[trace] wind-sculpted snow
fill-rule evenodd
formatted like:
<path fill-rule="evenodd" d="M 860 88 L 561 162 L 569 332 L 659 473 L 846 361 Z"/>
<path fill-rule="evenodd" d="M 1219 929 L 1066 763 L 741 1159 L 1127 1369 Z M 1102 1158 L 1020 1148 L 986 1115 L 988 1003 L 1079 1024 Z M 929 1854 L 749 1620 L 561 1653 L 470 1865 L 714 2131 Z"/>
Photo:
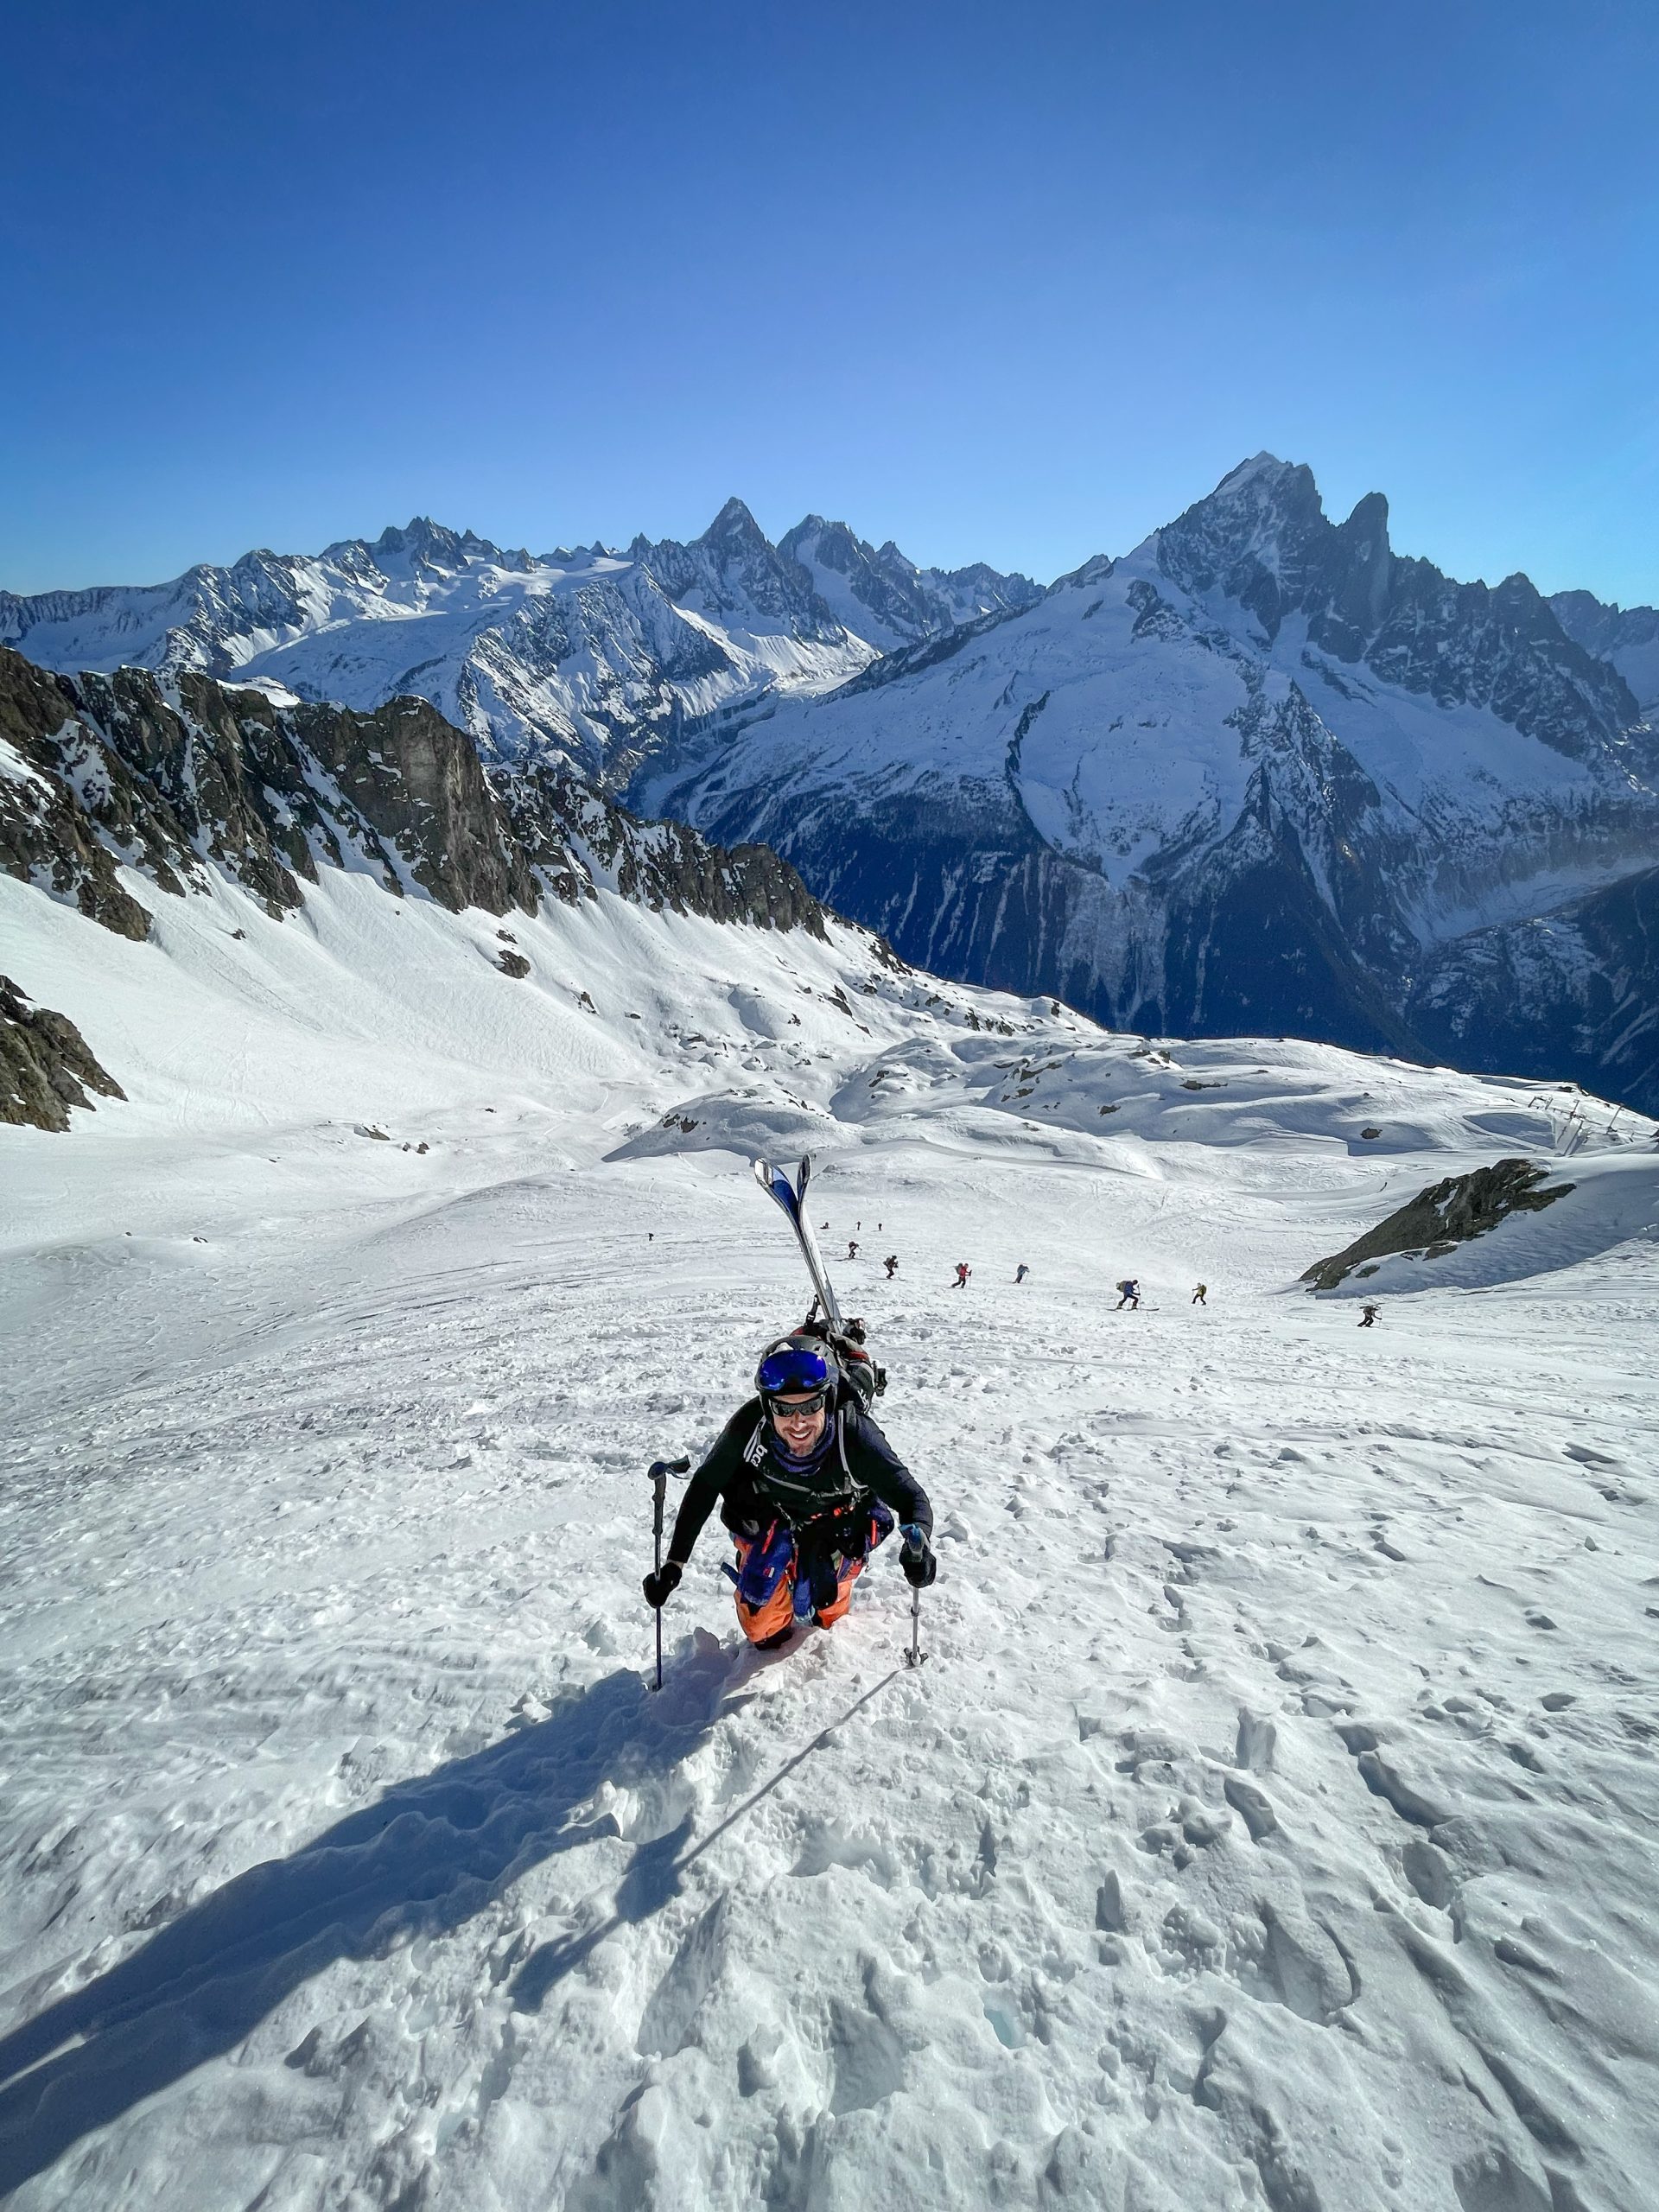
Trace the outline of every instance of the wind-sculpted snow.
<path fill-rule="evenodd" d="M 906 971 L 861 931 L 739 929 L 596 893 L 510 920 L 528 977 L 496 972 L 497 918 L 387 893 L 367 874 L 321 869 L 296 927 L 214 867 L 133 940 L 0 875 L 7 956 L 124 1085 L 66 1135 L 0 1128 L 0 2188 L 20 2209 L 438 2204 L 485 2212 L 1062 2202 L 1224 2212 L 1639 2211 L 1656 2194 L 1655 1728 L 1638 1662 L 1656 1600 L 1655 1128 L 1592 1099 L 1271 1039 L 1199 1045 L 1106 1033 L 1052 1001 L 997 996 Z M 650 1460 L 703 1447 L 747 1386 L 756 1348 L 804 1302 L 798 1259 L 728 1139 L 765 1129 L 814 1144 L 813 1210 L 837 1285 L 893 1376 L 881 1418 L 933 1497 L 941 1575 L 921 1605 L 925 1667 L 906 1671 L 907 1592 L 881 1551 L 839 1628 L 765 1656 L 740 1646 L 712 1523 L 665 1617 L 665 1689 L 649 1692 Z M 1579 1192 L 1600 1192 L 1599 1239 L 1535 1251 L 1538 1272 L 1386 1299 L 1376 1329 L 1294 1280 L 1427 1185 L 1503 1154 L 1567 1170 L 1575 1193 L 1469 1246 L 1572 1226 Z"/>

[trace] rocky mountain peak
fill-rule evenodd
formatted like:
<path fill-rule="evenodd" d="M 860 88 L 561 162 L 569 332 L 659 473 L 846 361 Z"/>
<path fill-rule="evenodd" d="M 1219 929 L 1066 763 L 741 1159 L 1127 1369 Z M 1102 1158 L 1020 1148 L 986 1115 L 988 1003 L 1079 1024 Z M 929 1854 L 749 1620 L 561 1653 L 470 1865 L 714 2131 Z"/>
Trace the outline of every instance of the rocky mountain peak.
<path fill-rule="evenodd" d="M 1497 587 L 1453 582 L 1427 561 L 1396 556 L 1389 545 L 1387 502 L 1379 493 L 1364 496 L 1341 525 L 1330 523 L 1310 470 L 1262 453 L 1246 462 L 1156 537 L 1157 561 L 1165 575 L 1194 597 L 1231 601 L 1254 619 L 1251 644 L 1271 651 L 1292 616 L 1305 619 L 1306 645 L 1347 664 L 1363 664 L 1385 680 L 1433 696 L 1438 703 L 1484 706 L 1560 751 L 1580 756 L 1637 719 L 1637 702 L 1616 670 L 1578 646 L 1525 575 L 1511 576 Z"/>
<path fill-rule="evenodd" d="M 1616 668 L 1637 699 L 1644 721 L 1659 723 L 1659 609 L 1646 605 L 1626 608 L 1601 601 L 1588 591 L 1567 591 L 1553 594 L 1548 604 L 1567 636 L 1584 650 Z"/>
<path fill-rule="evenodd" d="M 1301 601 L 1310 557 L 1331 530 L 1311 469 L 1262 452 L 1236 467 L 1211 492 L 1158 534 L 1160 565 L 1166 575 L 1197 597 L 1217 591 L 1252 612 L 1269 639 L 1275 635 L 1287 611 Z"/>
<path fill-rule="evenodd" d="M 866 550 L 846 523 L 828 520 L 817 513 L 810 513 L 780 539 L 778 551 L 790 559 L 799 559 L 804 552 L 836 573 L 849 575 L 858 566 L 861 556 Z"/>
<path fill-rule="evenodd" d="M 494 558 L 498 549 L 469 530 L 461 534 L 423 516 L 416 516 L 403 530 L 392 525 L 385 530 L 372 549 L 378 560 L 397 562 L 401 556 L 412 568 L 425 565 L 452 570 L 466 565 L 469 558 Z"/>
<path fill-rule="evenodd" d="M 1024 576 L 1003 575 L 983 563 L 959 570 L 919 569 L 890 538 L 878 549 L 856 536 L 847 524 L 810 513 L 779 541 L 779 554 L 800 564 L 813 584 L 853 633 L 890 652 L 943 635 L 985 614 L 1028 606 L 1042 595 Z"/>
<path fill-rule="evenodd" d="M 741 551 L 770 554 L 773 550 L 746 504 L 734 495 L 728 499 L 702 535 L 693 542 L 696 546 L 728 556 Z"/>

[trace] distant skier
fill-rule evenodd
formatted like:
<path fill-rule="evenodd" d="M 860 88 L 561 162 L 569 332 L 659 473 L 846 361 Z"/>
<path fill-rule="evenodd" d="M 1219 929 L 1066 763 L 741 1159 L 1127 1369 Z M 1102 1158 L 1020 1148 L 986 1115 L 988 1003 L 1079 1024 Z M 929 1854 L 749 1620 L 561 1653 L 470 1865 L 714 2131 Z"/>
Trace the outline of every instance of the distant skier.
<path fill-rule="evenodd" d="M 1126 1305 L 1137 1311 L 1140 1302 L 1138 1279 L 1125 1279 L 1116 1285 L 1121 1294 L 1118 1306 L 1114 1311 L 1122 1311 Z"/>
<path fill-rule="evenodd" d="M 966 1287 L 971 1274 L 971 1269 L 968 1262 L 956 1262 L 954 1287 L 960 1288 Z"/>
<path fill-rule="evenodd" d="M 705 1520 L 717 1502 L 737 1548 L 735 1604 L 739 1622 L 750 1643 L 763 1649 L 782 1644 L 805 1619 L 827 1628 L 843 1616 L 870 1551 L 900 1525 L 902 1572 L 914 1588 L 927 1587 L 937 1576 L 930 1502 L 819 1341 L 798 1332 L 771 1344 L 755 1371 L 756 1393 L 734 1414 L 687 1486 L 663 1567 L 643 1579 L 646 1602 L 659 1609 L 677 1586 Z"/>
<path fill-rule="evenodd" d="M 890 1255 L 882 1262 L 888 1280 L 892 1280 L 896 1274 L 899 1263 L 897 1255 Z"/>
<path fill-rule="evenodd" d="M 1207 1286 L 1200 1281 L 1196 1286 L 1190 1302 L 1194 1305 L 1207 1306 Z"/>
<path fill-rule="evenodd" d="M 1368 1328 L 1375 1325 L 1379 1308 L 1376 1303 L 1368 1302 L 1362 1306 L 1362 1317 L 1357 1325 L 1363 1328 Z"/>
<path fill-rule="evenodd" d="M 857 1242 L 849 1238 L 847 1256 L 849 1261 L 855 1259 L 859 1249 Z"/>
<path fill-rule="evenodd" d="M 1017 1267 L 1014 1280 L 1016 1285 L 1022 1284 L 1030 1271 L 1028 1266 L 1023 1262 Z"/>

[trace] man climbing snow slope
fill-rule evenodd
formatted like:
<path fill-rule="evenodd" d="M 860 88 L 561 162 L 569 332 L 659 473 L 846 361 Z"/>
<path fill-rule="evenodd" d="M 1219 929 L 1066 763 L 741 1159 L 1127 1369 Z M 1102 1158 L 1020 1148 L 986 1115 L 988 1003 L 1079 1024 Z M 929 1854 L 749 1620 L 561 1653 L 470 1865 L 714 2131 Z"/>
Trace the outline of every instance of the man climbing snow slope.
<path fill-rule="evenodd" d="M 659 1608 L 677 1586 L 702 1526 L 716 1501 L 737 1547 L 735 1603 L 739 1621 L 750 1642 L 765 1649 L 784 1643 L 806 1618 L 826 1628 L 842 1617 L 869 1552 L 900 1524 L 903 1573 L 913 1587 L 927 1587 L 936 1577 L 931 1503 L 824 1348 L 810 1338 L 798 1335 L 778 1340 L 763 1356 L 755 1372 L 756 1395 L 740 1408 L 688 1484 L 662 1569 L 644 1578 L 646 1601 Z"/>

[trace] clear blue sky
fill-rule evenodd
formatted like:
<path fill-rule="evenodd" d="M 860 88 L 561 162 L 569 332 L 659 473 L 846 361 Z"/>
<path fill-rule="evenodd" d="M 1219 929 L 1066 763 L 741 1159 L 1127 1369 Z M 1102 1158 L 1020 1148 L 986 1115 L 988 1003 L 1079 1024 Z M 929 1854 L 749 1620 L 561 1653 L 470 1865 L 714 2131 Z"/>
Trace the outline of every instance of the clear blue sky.
<path fill-rule="evenodd" d="M 1635 3 L 1262 0 L 1042 6 L 556 0 L 10 0 L 0 52 L 0 584 L 16 589 L 156 579 L 258 545 L 302 551 L 423 512 L 515 544 L 695 533 L 737 491 L 773 536 L 814 508 L 930 563 L 985 559 L 1047 579 L 1095 551 L 1121 552 L 1262 447 L 1312 465 L 1333 512 L 1374 487 L 1390 496 L 1395 543 L 1465 577 L 1525 569 L 1546 589 L 1581 583 L 1624 603 L 1659 600 L 1659 7 Z"/>

